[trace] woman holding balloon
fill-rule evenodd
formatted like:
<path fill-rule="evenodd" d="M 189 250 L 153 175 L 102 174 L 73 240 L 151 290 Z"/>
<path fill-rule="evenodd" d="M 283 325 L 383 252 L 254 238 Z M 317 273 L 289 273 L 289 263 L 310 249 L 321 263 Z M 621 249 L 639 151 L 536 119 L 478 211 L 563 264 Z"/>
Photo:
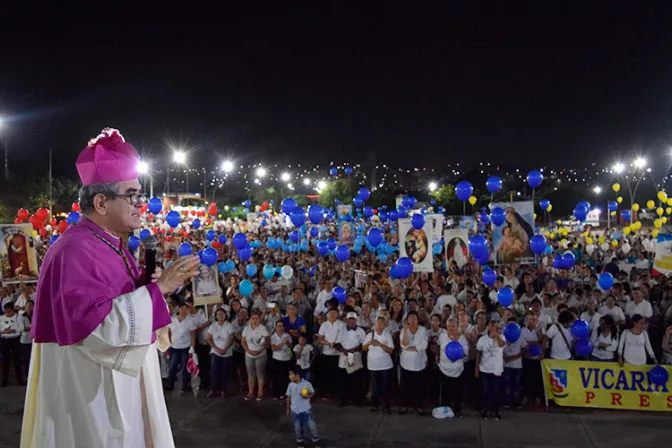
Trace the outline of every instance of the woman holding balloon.
<path fill-rule="evenodd" d="M 544 330 L 539 324 L 539 319 L 537 314 L 531 312 L 527 314 L 526 326 L 522 328 L 521 335 L 521 343 L 523 350 L 523 370 L 522 374 L 523 394 L 523 403 L 529 399 L 533 400 L 534 405 L 540 405 L 545 396 L 544 391 L 541 362 L 544 358 L 544 349 L 546 336 Z"/>
<path fill-rule="evenodd" d="M 481 379 L 483 406 L 481 412 L 481 419 L 487 419 L 489 416 L 497 420 L 501 420 L 499 409 L 500 382 L 503 371 L 504 365 L 503 356 L 505 341 L 500 334 L 500 329 L 497 321 L 490 321 L 488 324 L 487 333 L 478 340 L 476 347 L 477 351 L 475 372 L 475 376 Z"/>
<path fill-rule="evenodd" d="M 604 362 L 613 362 L 615 359 L 615 353 L 619 344 L 618 329 L 614 322 L 614 320 L 610 315 L 606 315 L 600 318 L 599 327 L 592 332 L 591 338 L 591 342 L 593 349 L 591 356 L 591 361 Z"/>
<path fill-rule="evenodd" d="M 469 352 L 469 344 L 463 333 L 459 329 L 458 322 L 452 318 L 447 320 L 447 331 L 440 334 L 438 343 L 440 348 L 439 368 L 441 372 L 441 391 L 440 402 L 441 406 L 449 406 L 453 410 L 455 417 L 461 417 L 462 405 L 462 394 L 463 390 L 462 381 L 464 369 L 464 361 L 467 357 Z"/>

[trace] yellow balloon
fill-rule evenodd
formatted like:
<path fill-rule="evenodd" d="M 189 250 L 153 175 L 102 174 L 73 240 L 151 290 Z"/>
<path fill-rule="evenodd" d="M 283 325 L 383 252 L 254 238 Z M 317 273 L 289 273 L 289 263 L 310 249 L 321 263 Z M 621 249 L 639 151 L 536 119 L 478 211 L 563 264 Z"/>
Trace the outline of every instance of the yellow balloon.
<path fill-rule="evenodd" d="M 672 207 L 672 198 L 668 198 L 666 202 L 668 206 Z"/>
<path fill-rule="evenodd" d="M 611 214 L 611 216 L 616 216 L 616 212 L 614 211 L 612 211 Z"/>
<path fill-rule="evenodd" d="M 599 244 L 603 244 L 605 242 L 605 238 L 603 236 L 599 236 L 598 239 Z"/>
<path fill-rule="evenodd" d="M 551 233 L 549 236 L 550 239 L 555 239 L 556 236 L 555 233 Z"/>
<path fill-rule="evenodd" d="M 564 246 L 567 242 L 567 240 L 563 238 L 560 242 L 561 246 Z"/>
<path fill-rule="evenodd" d="M 667 212 L 665 213 L 669 215 L 672 214 L 672 207 L 667 207 L 665 211 Z"/>
<path fill-rule="evenodd" d="M 468 200 L 468 201 L 472 206 L 477 202 L 477 198 L 474 196 L 470 196 Z"/>
<path fill-rule="evenodd" d="M 535 213 L 534 212 L 533 217 L 536 221 L 537 218 L 537 214 Z"/>
<path fill-rule="evenodd" d="M 623 198 L 619 196 L 618 198 L 617 196 L 617 203 L 620 203 L 618 204 L 622 203 L 623 199 Z"/>
<path fill-rule="evenodd" d="M 657 195 L 658 199 L 662 202 L 666 202 L 667 200 L 667 195 L 665 191 L 659 191 Z"/>
<path fill-rule="evenodd" d="M 656 214 L 659 216 L 662 216 L 664 212 L 663 208 L 662 207 L 658 207 L 656 210 Z"/>
<path fill-rule="evenodd" d="M 592 245 L 594 241 L 593 238 L 589 237 L 587 238 L 586 239 L 586 244 Z"/>
<path fill-rule="evenodd" d="M 623 232 L 626 236 L 630 234 L 631 232 L 631 228 L 628 226 L 623 229 Z"/>
<path fill-rule="evenodd" d="M 647 206 L 647 208 L 654 208 L 655 206 L 655 202 L 652 200 L 648 200 L 646 204 Z"/>
<path fill-rule="evenodd" d="M 636 230 L 640 230 L 642 226 L 642 225 L 641 221 L 637 221 L 635 224 Z"/>
<path fill-rule="evenodd" d="M 659 232 L 657 229 L 653 229 L 651 233 L 651 234 L 654 238 L 658 236 Z"/>
<path fill-rule="evenodd" d="M 662 226 L 662 220 L 660 219 L 655 219 L 654 222 L 654 226 L 656 229 L 660 229 Z"/>
<path fill-rule="evenodd" d="M 666 218 L 668 217 L 662 217 L 661 220 L 663 224 L 666 224 L 668 219 Z"/>
<path fill-rule="evenodd" d="M 615 192 L 619 192 L 620 188 L 620 184 L 618 183 L 614 183 L 612 186 L 613 191 Z"/>
<path fill-rule="evenodd" d="M 549 205 L 546 210 L 546 211 L 550 213 L 552 211 L 552 207 L 553 208 L 551 204 L 549 204 Z"/>
<path fill-rule="evenodd" d="M 632 210 L 636 212 L 639 211 L 640 207 L 638 203 L 634 203 L 633 205 L 632 203 Z"/>
<path fill-rule="evenodd" d="M 544 234 L 544 236 L 548 238 L 548 236 L 549 238 L 551 233 L 549 231 L 545 231 Z"/>
<path fill-rule="evenodd" d="M 618 241 L 616 240 L 612 240 L 612 243 L 611 243 L 613 247 L 617 247 L 618 245 Z"/>
<path fill-rule="evenodd" d="M 557 222 L 556 220 L 557 225 L 561 225 L 562 223 L 562 221 L 558 219 Z"/>

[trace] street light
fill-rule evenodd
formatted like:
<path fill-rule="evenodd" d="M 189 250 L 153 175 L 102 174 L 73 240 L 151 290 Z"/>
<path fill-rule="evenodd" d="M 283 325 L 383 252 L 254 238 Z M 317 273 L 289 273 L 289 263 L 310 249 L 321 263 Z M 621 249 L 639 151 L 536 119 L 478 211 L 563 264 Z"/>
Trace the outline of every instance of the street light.
<path fill-rule="evenodd" d="M 311 182 L 309 178 L 304 178 L 303 182 L 306 186 L 310 185 Z"/>
<path fill-rule="evenodd" d="M 613 166 L 613 170 L 617 173 L 619 174 L 623 172 L 625 168 L 624 164 L 620 162 L 618 162 Z"/>
<path fill-rule="evenodd" d="M 181 165 L 186 164 L 187 160 L 187 155 L 183 150 L 177 150 L 173 152 L 173 162 Z M 166 194 L 170 194 L 170 163 L 168 163 L 167 167 L 166 188 Z M 188 169 L 186 175 L 186 191 L 188 192 L 189 188 L 189 184 Z"/>
<path fill-rule="evenodd" d="M 645 159 L 641 157 L 637 157 L 634 161 L 634 166 L 637 168 L 642 168 L 645 166 L 646 162 L 646 160 Z"/>
<path fill-rule="evenodd" d="M 174 155 L 173 153 L 173 158 L 174 162 L 178 164 L 182 164 L 186 163 L 186 153 L 182 151 L 175 151 Z"/>
<path fill-rule="evenodd" d="M 227 173 L 231 172 L 233 170 L 234 166 L 232 161 L 227 160 L 222 163 L 222 170 Z"/>
<path fill-rule="evenodd" d="M 435 182 L 430 182 L 429 186 L 429 190 L 431 191 L 435 191 L 437 188 L 437 183 Z"/>
<path fill-rule="evenodd" d="M 139 174 L 148 175 L 150 182 L 150 197 L 154 197 L 153 190 L 153 176 L 150 174 L 149 165 L 148 163 L 144 161 L 140 161 L 139 163 L 138 161 L 137 169 Z M 143 185 L 143 189 L 145 189 L 144 187 Z"/>
<path fill-rule="evenodd" d="M 261 178 L 262 178 L 267 175 L 267 171 L 265 168 L 261 167 L 260 166 L 257 170 L 257 176 Z"/>
<path fill-rule="evenodd" d="M 595 186 L 593 190 L 595 194 L 599 195 L 602 191 L 602 188 L 599 186 Z"/>
<path fill-rule="evenodd" d="M 281 178 L 282 181 L 286 182 L 290 180 L 290 174 L 288 173 L 282 173 Z"/>
<path fill-rule="evenodd" d="M 327 184 L 324 180 L 318 182 L 318 189 L 320 190 L 324 189 L 327 185 Z"/>

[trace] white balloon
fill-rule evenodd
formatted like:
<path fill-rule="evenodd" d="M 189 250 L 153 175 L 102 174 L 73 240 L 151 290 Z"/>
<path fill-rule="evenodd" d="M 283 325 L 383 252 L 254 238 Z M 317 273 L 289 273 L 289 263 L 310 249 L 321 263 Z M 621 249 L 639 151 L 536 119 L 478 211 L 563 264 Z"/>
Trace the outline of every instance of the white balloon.
<path fill-rule="evenodd" d="M 286 265 L 281 268 L 281 275 L 283 279 L 288 280 L 292 278 L 294 273 L 293 268 L 290 266 Z"/>
<path fill-rule="evenodd" d="M 586 252 L 590 255 L 592 255 L 595 249 L 594 245 L 590 244 L 588 245 L 586 245 Z"/>
<path fill-rule="evenodd" d="M 621 248 L 624 254 L 628 254 L 628 253 L 631 249 L 631 247 L 629 243 L 624 243 Z"/>
<path fill-rule="evenodd" d="M 609 248 L 609 244 L 605 242 L 606 243 L 602 243 L 602 245 L 600 247 L 602 251 L 606 252 Z"/>

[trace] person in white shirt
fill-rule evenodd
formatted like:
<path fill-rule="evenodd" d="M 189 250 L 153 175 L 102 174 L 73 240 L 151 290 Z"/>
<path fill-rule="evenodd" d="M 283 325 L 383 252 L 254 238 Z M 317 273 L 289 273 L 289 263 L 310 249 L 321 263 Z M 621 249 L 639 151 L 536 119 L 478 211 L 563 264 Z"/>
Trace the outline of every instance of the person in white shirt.
<path fill-rule="evenodd" d="M 446 304 L 450 305 L 451 310 L 455 308 L 457 304 L 457 298 L 454 296 L 445 293 L 445 288 L 441 285 L 436 286 L 437 296 L 434 306 L 436 310 L 442 310 Z"/>
<path fill-rule="evenodd" d="M 332 298 L 332 286 L 330 281 L 320 280 L 319 285 L 320 291 L 316 299 L 316 303 L 314 311 L 314 317 L 316 318 L 321 312 L 326 314 L 328 310 L 326 306 L 327 301 Z"/>
<path fill-rule="evenodd" d="M 657 362 L 656 358 L 651 345 L 648 334 L 644 329 L 646 322 L 643 316 L 636 314 L 631 317 L 633 327 L 629 330 L 624 330 L 619 341 L 618 352 L 619 357 L 618 362 L 621 367 L 626 363 L 634 365 L 645 365 L 647 362 L 647 355 Z"/>
<path fill-rule="evenodd" d="M 544 390 L 541 361 L 544 357 L 545 336 L 545 332 L 538 322 L 538 315 L 531 312 L 527 314 L 526 322 L 526 326 L 522 328 L 521 337 L 523 352 L 523 387 L 525 399 L 532 399 L 534 406 L 540 405 L 545 396 Z"/>
<path fill-rule="evenodd" d="M 340 352 L 335 348 L 340 338 L 341 332 L 345 331 L 345 326 L 343 322 L 338 319 L 338 312 L 337 305 L 338 301 L 334 299 L 330 299 L 330 308 L 327 314 L 327 321 L 321 324 L 319 330 L 318 342 L 322 347 L 323 362 L 325 391 L 327 396 L 335 396 L 340 390 L 341 371 L 338 366 L 340 357 Z"/>
<path fill-rule="evenodd" d="M 17 379 L 20 385 L 26 384 L 20 359 L 20 338 L 23 331 L 23 325 L 22 320 L 18 314 L 14 311 L 14 302 L 8 302 L 3 306 L 4 314 L 0 316 L 0 345 L 2 349 L 3 361 L 3 374 L 2 387 L 8 386 L 9 378 L 10 362 L 13 363 Z"/>
<path fill-rule="evenodd" d="M 166 390 L 173 390 L 178 371 L 182 371 L 182 390 L 185 391 L 190 388 L 190 375 L 187 369 L 187 362 L 190 349 L 196 344 L 196 335 L 191 331 L 196 329 L 193 321 L 189 314 L 189 307 L 185 304 L 180 304 L 178 311 L 178 316 L 173 317 L 169 329 L 169 335 L 171 343 L 171 352 L 169 370 L 169 374 L 167 386 Z"/>
<path fill-rule="evenodd" d="M 371 372 L 372 386 L 372 396 L 373 406 L 372 411 L 377 412 L 382 401 L 384 413 L 390 413 L 390 399 L 389 388 L 394 366 L 391 356 L 390 356 L 394 349 L 394 342 L 392 336 L 386 328 L 386 318 L 380 315 L 376 320 L 376 328 L 366 336 L 362 348 L 363 351 L 368 353 L 367 358 L 367 368 Z"/>
<path fill-rule="evenodd" d="M 418 315 L 416 311 L 409 311 L 406 320 L 406 324 L 400 335 L 400 345 L 401 349 L 400 360 L 401 371 L 403 404 L 399 411 L 400 414 L 407 412 L 408 407 L 413 403 L 418 414 L 422 416 L 425 412 L 422 406 L 423 400 L 425 381 L 425 377 L 424 372 L 427 365 L 427 351 L 429 335 L 425 327 L 419 326 Z"/>
<path fill-rule="evenodd" d="M 222 397 L 226 397 L 226 390 L 228 385 L 230 372 L 232 365 L 233 346 L 235 335 L 235 331 L 231 323 L 227 321 L 226 312 L 222 309 L 218 309 L 215 314 L 215 322 L 211 324 L 207 331 L 207 342 L 211 349 L 210 353 L 211 363 L 211 377 L 210 390 L 207 396 L 214 397 L 219 393 Z"/>
<path fill-rule="evenodd" d="M 605 305 L 599 308 L 599 313 L 603 316 L 611 316 L 611 317 L 616 325 L 622 325 L 625 321 L 625 316 L 622 309 L 616 305 L 616 299 L 613 294 L 609 294 L 605 299 Z"/>
<path fill-rule="evenodd" d="M 601 362 L 615 362 L 615 354 L 618 347 L 619 340 L 618 333 L 618 329 L 614 322 L 613 318 L 609 315 L 605 315 L 600 320 L 600 325 L 592 332 L 590 340 L 593 347 L 593 350 L 591 356 L 591 360 Z"/>
<path fill-rule="evenodd" d="M 547 340 L 551 342 L 550 359 L 568 360 L 573 358 L 572 349 L 574 341 L 574 337 L 571 332 L 570 328 L 575 319 L 571 312 L 567 311 L 562 311 L 558 317 L 558 323 L 555 324 L 549 327 L 547 331 Z"/>
<path fill-rule="evenodd" d="M 512 406 L 521 407 L 520 386 L 522 374 L 522 352 L 523 340 L 520 338 L 514 342 L 507 341 L 503 351 L 504 367 L 504 387 L 505 391 L 504 400 L 504 408 L 507 409 Z M 515 316 L 508 319 L 507 323 L 516 323 Z"/>
<path fill-rule="evenodd" d="M 288 381 L 288 376 L 289 368 L 293 365 L 291 355 L 292 339 L 290 335 L 284 331 L 284 322 L 279 320 L 276 324 L 276 329 L 270 338 L 272 353 L 271 372 L 273 372 L 273 381 L 274 399 L 284 399 L 284 394 L 287 389 Z"/>
<path fill-rule="evenodd" d="M 451 318 L 447 322 L 447 330 L 440 333 L 438 341 L 439 347 L 439 368 L 441 372 L 441 393 L 440 402 L 442 406 L 450 406 L 456 418 L 461 417 L 462 405 L 463 383 L 464 360 L 468 358 L 469 350 L 469 344 L 463 333 L 459 328 L 456 320 Z M 463 354 L 462 357 L 453 361 L 449 359 L 446 354 L 446 346 L 452 342 L 458 342 L 462 347 Z"/>
<path fill-rule="evenodd" d="M 593 298 L 589 298 L 586 303 L 587 309 L 580 315 L 580 319 L 584 320 L 588 324 L 591 331 L 592 332 L 598 329 L 600 325 L 600 320 L 602 315 L 596 311 L 597 301 Z"/>
<path fill-rule="evenodd" d="M 313 346 L 307 343 L 307 338 L 305 333 L 300 333 L 298 340 L 298 344 L 294 346 L 293 350 L 296 358 L 296 364 L 303 369 L 303 377 L 306 381 L 310 381 L 310 369 L 315 353 Z"/>
<path fill-rule="evenodd" d="M 625 313 L 627 316 L 631 318 L 635 315 L 639 315 L 643 317 L 648 321 L 653 315 L 653 310 L 651 305 L 648 301 L 644 299 L 641 292 L 639 288 L 634 288 L 632 291 L 632 301 L 626 304 Z"/>
<path fill-rule="evenodd" d="M 346 316 L 347 326 L 340 334 L 336 347 L 341 354 L 339 361 L 339 368 L 346 374 L 341 373 L 341 383 L 340 406 L 346 406 L 349 402 L 351 394 L 355 405 L 361 406 L 365 394 L 363 388 L 364 373 L 362 361 L 362 346 L 366 335 L 363 329 L 356 326 L 357 314 L 353 312 L 349 312 Z"/>
<path fill-rule="evenodd" d="M 505 342 L 504 338 L 499 333 L 499 324 L 493 320 L 488 323 L 488 329 L 487 334 L 481 336 L 476 345 L 477 352 L 475 372 L 476 377 L 481 379 L 482 390 L 483 408 L 481 412 L 481 419 L 488 419 L 488 410 L 491 417 L 497 420 L 502 420 L 499 411 L 499 404 L 500 382 L 503 371 L 503 353 Z"/>
<path fill-rule="evenodd" d="M 261 312 L 257 310 L 253 311 L 249 320 L 249 324 L 243 329 L 241 340 L 241 344 L 245 352 L 245 365 L 248 377 L 248 394 L 245 398 L 246 401 L 254 398 L 254 394 L 255 386 L 258 380 L 257 401 L 261 401 L 263 397 L 266 372 L 267 357 L 266 350 L 269 345 L 269 334 L 265 326 L 261 324 Z"/>
<path fill-rule="evenodd" d="M 19 313 L 20 319 L 22 320 L 23 330 L 20 339 L 21 348 L 20 348 L 23 365 L 26 376 L 28 376 L 30 362 L 32 351 L 32 347 L 33 339 L 31 335 L 31 329 L 34 307 L 34 303 L 32 300 L 28 300 L 23 311 Z"/>

